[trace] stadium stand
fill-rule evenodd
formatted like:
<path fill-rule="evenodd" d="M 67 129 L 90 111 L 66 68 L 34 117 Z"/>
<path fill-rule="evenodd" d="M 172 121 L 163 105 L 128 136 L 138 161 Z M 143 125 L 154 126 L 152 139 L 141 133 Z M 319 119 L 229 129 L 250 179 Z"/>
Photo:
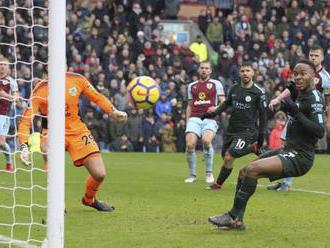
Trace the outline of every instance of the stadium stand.
<path fill-rule="evenodd" d="M 269 99 L 283 90 L 290 78 L 292 65 L 301 58 L 305 58 L 311 46 L 317 44 L 321 45 L 325 52 L 324 68 L 329 69 L 330 63 L 330 4 L 326 1 L 297 0 L 257 1 L 183 1 L 180 6 L 179 1 L 144 0 L 136 1 L 95 1 L 78 0 L 80 1 L 67 1 L 67 61 L 69 70 L 84 74 L 100 92 L 106 95 L 118 106 L 130 113 L 130 119 L 137 124 L 118 127 L 98 108 L 82 100 L 80 107 L 82 118 L 91 109 L 94 113 L 93 131 L 104 151 L 112 150 L 125 134 L 133 144 L 136 151 L 149 150 L 150 144 L 157 147 L 154 151 L 163 151 L 164 143 L 160 129 L 166 127 L 172 129 L 176 146 L 173 150 L 183 152 L 184 142 L 183 132 L 185 124 L 186 90 L 188 83 L 196 79 L 195 74 L 200 58 L 188 48 L 200 31 L 208 49 L 208 57 L 213 63 L 214 77 L 220 79 L 227 91 L 238 78 L 238 66 L 245 61 L 251 61 L 256 72 L 255 81 L 264 88 Z M 162 91 L 173 107 L 166 119 L 159 118 L 153 111 L 135 113 L 127 106 L 126 87 L 130 80 L 138 75 L 149 75 L 159 82 Z M 199 28 L 188 40 L 179 44 L 175 39 L 165 39 L 164 20 L 177 18 L 197 22 Z M 19 81 L 19 91 L 24 98 L 29 98 L 31 78 L 42 77 L 45 69 L 42 64 L 34 64 L 32 68 L 22 64 L 17 66 L 17 74 L 26 81 Z M 0 42 L 11 40 L 12 30 L 0 28 Z M 44 47 L 36 47 L 33 54 L 42 60 L 46 60 L 47 52 Z M 148 126 L 152 129 L 141 130 L 139 137 L 132 136 L 132 130 L 137 128 L 133 125 Z M 29 57 L 32 52 L 32 47 L 19 47 L 22 58 Z M 34 14 L 38 16 L 38 25 L 47 24 L 47 17 L 37 10 Z M 32 30 L 41 42 L 45 38 L 45 30 L 36 28 Z M 10 25 L 11 16 L 0 13 L 0 24 Z M 0 53 L 12 60 L 10 48 L 1 45 Z M 29 23 L 29 16 L 22 13 L 17 17 L 24 25 Z M 20 32 L 18 39 L 29 39 L 28 32 Z M 215 35 L 220 38 L 217 43 L 209 39 Z M 10 1 L 2 0 L 3 6 L 10 5 Z M 269 118 L 273 119 L 273 114 L 269 112 Z M 104 135 L 103 130 L 107 130 L 108 135 Z M 275 127 L 270 124 L 269 131 Z M 34 1 L 41 5 L 43 1 Z M 219 20 L 219 24 L 215 25 L 215 20 Z"/>

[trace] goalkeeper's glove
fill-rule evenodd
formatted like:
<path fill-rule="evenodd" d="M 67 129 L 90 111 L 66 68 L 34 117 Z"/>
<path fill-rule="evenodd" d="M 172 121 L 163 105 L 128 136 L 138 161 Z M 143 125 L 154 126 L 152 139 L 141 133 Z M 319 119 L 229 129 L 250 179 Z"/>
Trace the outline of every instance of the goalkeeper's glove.
<path fill-rule="evenodd" d="M 112 118 L 119 122 L 126 122 L 127 120 L 127 113 L 123 111 L 120 111 L 116 109 L 110 114 Z"/>
<path fill-rule="evenodd" d="M 20 148 L 21 153 L 20 156 L 21 161 L 27 166 L 29 166 L 31 163 L 30 151 L 29 150 L 28 145 L 24 143 L 24 144 L 21 145 Z"/>

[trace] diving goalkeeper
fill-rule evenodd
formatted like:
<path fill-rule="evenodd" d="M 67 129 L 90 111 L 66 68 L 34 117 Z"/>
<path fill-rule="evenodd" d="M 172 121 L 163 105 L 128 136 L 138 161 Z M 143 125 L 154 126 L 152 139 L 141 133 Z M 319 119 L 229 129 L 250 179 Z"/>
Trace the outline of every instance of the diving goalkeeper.
<path fill-rule="evenodd" d="M 79 99 L 81 95 L 85 95 L 89 100 L 93 102 L 110 115 L 115 120 L 119 122 L 127 122 L 127 113 L 117 110 L 114 106 L 104 95 L 100 94 L 84 76 L 75 73 L 67 72 L 66 77 L 65 98 L 66 96 L 65 129 L 65 147 L 69 154 L 75 166 L 85 166 L 89 173 L 86 182 L 85 194 L 82 198 L 83 205 L 95 208 L 99 211 L 113 211 L 114 207 L 96 199 L 96 195 L 105 177 L 106 173 L 104 163 L 100 153 L 99 148 L 89 130 L 79 117 Z M 30 161 L 30 153 L 28 149 L 27 142 L 29 136 L 33 118 L 39 112 L 43 115 L 47 116 L 48 110 L 48 82 L 45 80 L 39 83 L 35 88 L 31 97 L 31 108 L 25 111 L 20 123 L 18 131 L 19 142 L 21 146 L 21 159 L 27 165 Z M 43 127 L 43 135 L 47 129 L 45 125 Z M 42 141 L 41 146 L 45 143 Z"/>

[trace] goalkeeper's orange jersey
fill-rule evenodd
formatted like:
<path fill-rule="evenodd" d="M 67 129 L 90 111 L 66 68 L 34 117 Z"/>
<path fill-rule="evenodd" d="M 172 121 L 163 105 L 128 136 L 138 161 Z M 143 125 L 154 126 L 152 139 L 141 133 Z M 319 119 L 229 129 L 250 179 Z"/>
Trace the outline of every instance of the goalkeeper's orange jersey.
<path fill-rule="evenodd" d="M 82 94 L 86 96 L 89 100 L 93 102 L 106 112 L 110 113 L 114 111 L 114 106 L 105 96 L 98 92 L 88 80 L 84 76 L 75 73 L 67 72 L 66 77 L 65 97 L 66 101 L 65 110 L 65 131 L 66 135 L 71 135 L 78 134 L 87 129 L 86 125 L 82 121 L 79 115 L 79 99 Z M 48 111 L 48 85 L 47 81 L 42 81 L 34 88 L 31 98 L 31 107 L 25 110 L 19 125 L 18 132 L 18 136 L 20 144 L 27 143 L 32 123 L 32 118 L 39 112 L 43 115 L 47 115 Z"/>

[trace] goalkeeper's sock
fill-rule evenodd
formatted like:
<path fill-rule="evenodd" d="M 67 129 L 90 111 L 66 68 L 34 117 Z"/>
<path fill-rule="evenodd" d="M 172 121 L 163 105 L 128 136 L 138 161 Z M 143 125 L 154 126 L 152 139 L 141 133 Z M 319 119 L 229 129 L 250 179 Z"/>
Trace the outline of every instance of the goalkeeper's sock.
<path fill-rule="evenodd" d="M 5 151 L 6 163 L 8 164 L 12 164 L 13 162 L 11 156 L 11 151 L 10 147 L 8 143 L 5 143 Z"/>
<path fill-rule="evenodd" d="M 97 193 L 99 188 L 102 183 L 102 181 L 97 181 L 90 175 L 88 175 L 86 182 L 86 187 L 84 197 L 85 202 L 90 205 L 92 205 L 94 201 L 95 197 L 95 196 Z"/>

